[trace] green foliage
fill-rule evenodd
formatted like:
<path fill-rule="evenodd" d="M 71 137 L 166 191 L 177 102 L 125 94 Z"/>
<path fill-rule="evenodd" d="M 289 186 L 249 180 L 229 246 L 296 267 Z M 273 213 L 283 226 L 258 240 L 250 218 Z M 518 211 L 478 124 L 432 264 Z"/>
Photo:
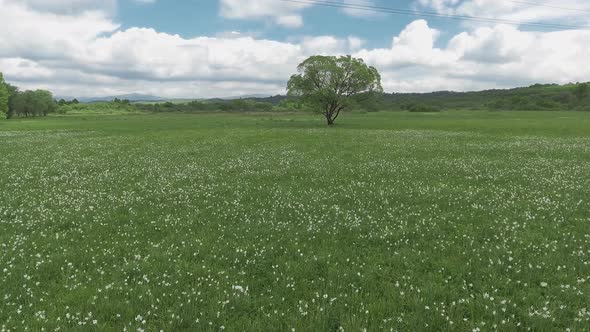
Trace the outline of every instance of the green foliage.
<path fill-rule="evenodd" d="M 545 85 L 537 84 L 529 87 L 501 90 L 489 90 L 474 92 L 452 92 L 446 91 L 426 93 L 402 93 L 384 94 L 381 100 L 385 109 L 405 109 L 409 105 L 416 105 L 421 104 L 444 109 L 488 110 L 497 111 L 551 111 L 585 109 L 590 105 L 590 98 L 585 97 L 588 84 L 573 84 L 563 85 L 549 84 Z"/>
<path fill-rule="evenodd" d="M 6 83 L 3 78 L 2 73 L 0 73 L 0 113 L 5 113 L 6 118 L 10 119 L 15 116 L 23 117 L 36 116 L 45 116 L 56 111 L 58 105 L 54 100 L 51 92 L 44 90 L 27 91 L 19 92 L 18 88 Z"/>
<path fill-rule="evenodd" d="M 46 116 L 50 113 L 54 113 L 57 109 L 57 104 L 55 101 L 51 92 L 44 90 L 34 90 L 35 98 L 39 111 L 42 115 Z"/>
<path fill-rule="evenodd" d="M 31 100 L 30 99 L 30 90 L 25 92 L 19 92 L 12 98 L 11 103 L 12 115 L 24 116 L 28 117 L 32 111 L 32 105 L 30 105 Z"/>
<path fill-rule="evenodd" d="M 578 84 L 577 84 L 574 90 L 574 93 L 579 101 L 581 102 L 585 100 L 588 96 L 590 92 L 590 85 L 587 83 L 580 83 Z"/>
<path fill-rule="evenodd" d="M 147 104 L 141 103 L 134 104 L 134 106 L 140 109 L 155 112 L 213 112 L 217 111 L 232 112 L 266 112 L 277 111 L 274 105 L 268 102 L 263 102 L 252 99 L 242 99 L 228 100 L 215 99 L 204 101 L 196 100 L 186 103 L 175 103 L 171 102 Z"/>
<path fill-rule="evenodd" d="M 84 114 L 88 115 L 93 114 L 116 114 L 127 113 L 142 112 L 139 108 L 129 102 L 119 100 L 110 102 L 82 103 L 78 103 L 73 100 L 70 102 L 63 103 L 58 109 L 58 113 L 63 114 Z"/>
<path fill-rule="evenodd" d="M 272 111 L 272 105 L 267 103 L 260 103 L 253 100 L 247 99 L 236 99 L 222 104 L 222 110 L 229 111 L 260 111 L 265 112 Z"/>
<path fill-rule="evenodd" d="M 298 98 L 288 98 L 280 101 L 277 106 L 273 109 L 278 112 L 314 112 L 313 106 L 306 104 L 302 99 Z"/>
<path fill-rule="evenodd" d="M 56 111 L 57 109 L 57 105 L 53 98 L 51 92 L 44 90 L 37 90 L 33 91 L 27 90 L 29 91 L 19 92 L 17 91 L 11 99 L 10 105 L 11 109 L 11 117 L 14 115 L 21 117 L 26 117 L 45 116 Z"/>
<path fill-rule="evenodd" d="M 13 117 L 15 113 L 15 111 L 12 105 L 14 100 L 17 96 L 19 92 L 18 88 L 9 84 L 6 84 L 7 90 L 9 94 L 8 105 L 8 111 L 5 118 L 9 119 Z"/>
<path fill-rule="evenodd" d="M 586 111 L 590 110 L 590 98 L 577 97 L 582 94 L 576 91 L 581 84 L 556 85 L 552 84 L 545 85 L 537 84 L 529 87 L 504 90 L 490 90 L 475 92 L 450 92 L 446 91 L 427 93 L 393 93 L 373 94 L 368 98 L 362 94 L 347 100 L 347 109 L 352 111 L 405 110 L 424 111 L 461 109 L 462 110 L 519 111 L 552 111 L 569 110 Z M 269 111 L 278 112 L 316 112 L 322 109 L 315 104 L 310 102 L 303 96 L 274 96 L 266 98 L 252 98 L 240 101 L 232 101 L 216 99 L 202 100 L 178 103 L 133 104 L 142 109 L 155 112 L 213 112 L 217 111 L 238 112 L 242 111 L 253 112 Z"/>
<path fill-rule="evenodd" d="M 4 80 L 3 75 L 0 71 L 0 113 L 3 113 L 7 115 L 9 111 L 9 100 L 10 96 L 9 94 L 8 87 L 5 81 Z"/>
<path fill-rule="evenodd" d="M 291 77 L 287 85 L 288 95 L 301 98 L 305 104 L 313 105 L 326 117 L 328 125 L 332 125 L 341 112 L 348 107 L 356 100 L 362 100 L 383 92 L 381 85 L 381 78 L 376 68 L 366 65 L 363 60 L 346 56 L 337 57 L 333 56 L 312 56 L 299 65 L 297 69 L 299 73 Z"/>
<path fill-rule="evenodd" d="M 115 98 L 113 101 L 113 103 L 123 104 L 125 105 L 129 105 L 131 104 L 129 100 L 127 99 L 123 99 Z"/>
<path fill-rule="evenodd" d="M 423 104 L 411 104 L 406 106 L 403 108 L 407 110 L 410 112 L 421 112 L 426 113 L 439 112 L 442 110 L 441 109 L 434 106 Z"/>

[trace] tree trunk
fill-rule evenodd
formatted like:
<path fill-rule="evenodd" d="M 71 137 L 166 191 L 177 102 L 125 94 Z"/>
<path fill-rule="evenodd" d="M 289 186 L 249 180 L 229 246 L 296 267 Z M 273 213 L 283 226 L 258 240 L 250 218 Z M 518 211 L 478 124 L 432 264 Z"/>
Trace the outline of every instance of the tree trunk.
<path fill-rule="evenodd" d="M 325 115 L 327 122 L 327 124 L 331 126 L 332 124 L 333 126 L 334 122 L 333 113 L 331 112 L 327 112 L 323 115 Z"/>
<path fill-rule="evenodd" d="M 330 126 L 334 125 L 335 116 L 334 118 L 335 107 L 333 105 L 329 105 L 331 106 L 328 106 L 324 114 L 326 118 L 327 122 L 328 125 Z"/>

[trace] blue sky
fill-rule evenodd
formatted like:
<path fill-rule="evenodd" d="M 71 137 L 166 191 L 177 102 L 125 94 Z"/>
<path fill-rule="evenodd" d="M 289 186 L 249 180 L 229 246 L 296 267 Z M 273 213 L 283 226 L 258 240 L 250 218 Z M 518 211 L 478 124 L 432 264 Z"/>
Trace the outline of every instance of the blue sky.
<path fill-rule="evenodd" d="M 305 25 L 298 29 L 294 29 L 273 24 L 266 20 L 243 20 L 227 19 L 220 16 L 220 2 L 213 0 L 184 0 L 162 1 L 151 4 L 139 3 L 129 0 L 122 3 L 117 13 L 117 18 L 125 28 L 136 27 L 150 27 L 160 31 L 172 34 L 179 34 L 186 38 L 190 38 L 204 35 L 213 36 L 226 32 L 237 31 L 263 38 L 275 40 L 288 41 L 298 36 L 317 35 L 331 35 L 344 38 L 352 34 L 364 39 L 369 47 L 380 47 L 389 46 L 392 37 L 398 33 L 408 24 L 417 18 L 416 16 L 385 14 L 373 15 L 365 17 L 354 17 L 346 14 L 335 8 L 329 7 L 320 7 L 310 8 L 303 11 Z M 378 6 L 412 9 L 417 7 L 415 2 L 410 0 L 390 1 L 373 1 L 373 5 Z M 435 19 L 430 21 L 432 26 L 448 32 L 453 31 L 453 22 L 441 19 Z"/>
<path fill-rule="evenodd" d="M 61 96 L 98 96 L 143 93 L 175 98 L 216 97 L 253 94 L 284 94 L 286 82 L 301 61 L 312 55 L 351 55 L 363 59 L 381 72 L 384 89 L 389 92 L 422 92 L 446 90 L 464 91 L 522 86 L 537 83 L 564 83 L 590 80 L 590 28 L 535 28 L 523 25 L 451 20 L 438 18 L 353 11 L 308 4 L 304 5 L 275 0 L 0 0 L 0 70 L 8 81 L 25 89 L 46 88 Z M 336 2 L 420 10 L 442 14 L 465 15 L 520 22 L 590 26 L 590 0 L 540 0 L 536 3 L 507 0 L 332 0 Z"/>

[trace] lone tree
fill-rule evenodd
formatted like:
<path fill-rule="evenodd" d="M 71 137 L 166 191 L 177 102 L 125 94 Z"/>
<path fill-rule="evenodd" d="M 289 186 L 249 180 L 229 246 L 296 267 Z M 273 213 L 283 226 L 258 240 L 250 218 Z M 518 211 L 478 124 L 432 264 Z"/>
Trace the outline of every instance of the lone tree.
<path fill-rule="evenodd" d="M 299 73 L 290 78 L 287 88 L 289 96 L 301 97 L 304 102 L 317 107 L 326 118 L 328 125 L 333 125 L 336 119 L 343 110 L 355 101 L 362 101 L 372 97 L 383 91 L 381 84 L 381 77 L 376 68 L 366 65 L 363 60 L 347 56 L 311 56 L 297 67 Z"/>

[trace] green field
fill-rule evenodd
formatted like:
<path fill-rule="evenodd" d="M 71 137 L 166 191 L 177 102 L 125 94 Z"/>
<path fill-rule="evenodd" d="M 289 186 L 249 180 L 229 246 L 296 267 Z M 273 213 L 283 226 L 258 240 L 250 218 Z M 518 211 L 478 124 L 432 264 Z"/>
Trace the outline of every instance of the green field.
<path fill-rule="evenodd" d="M 429 114 L 397 112 L 343 114 L 334 128 L 328 128 L 321 117 L 293 114 L 182 114 L 76 115 L 0 121 L 0 330 L 163 331 L 382 331 L 529 331 L 588 331 L 590 322 L 590 113 L 562 112 L 446 112 Z"/>

